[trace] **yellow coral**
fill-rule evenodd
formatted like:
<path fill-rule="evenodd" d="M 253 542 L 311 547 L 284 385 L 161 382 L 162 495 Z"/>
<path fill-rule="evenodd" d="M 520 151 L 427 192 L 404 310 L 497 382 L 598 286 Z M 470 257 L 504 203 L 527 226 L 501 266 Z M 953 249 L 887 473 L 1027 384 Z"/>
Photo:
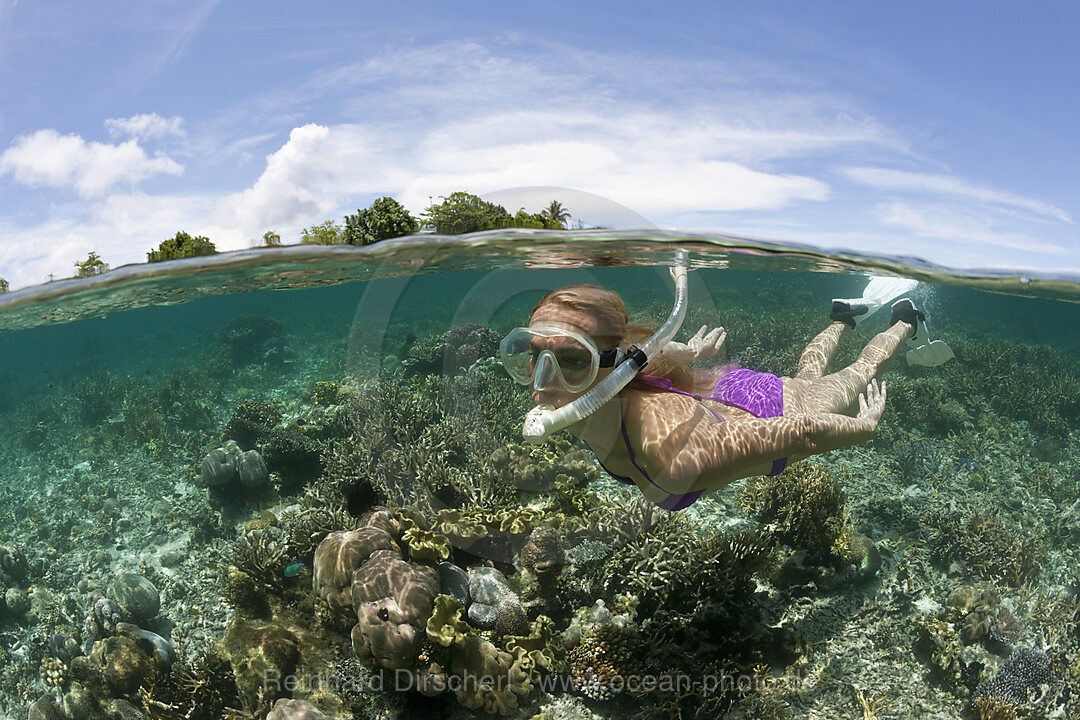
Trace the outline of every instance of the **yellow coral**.
<path fill-rule="evenodd" d="M 448 538 L 444 535 L 414 527 L 410 527 L 402 534 L 402 541 L 408 546 L 410 559 L 419 562 L 435 562 L 448 559 L 452 551 L 452 546 Z"/>
<path fill-rule="evenodd" d="M 548 671 L 561 671 L 563 664 L 559 657 L 559 647 L 552 639 L 554 623 L 549 617 L 541 615 L 532 624 L 529 636 L 511 636 L 507 641 L 505 648 L 520 664 L 522 668 L 530 672 L 539 667 Z"/>
<path fill-rule="evenodd" d="M 461 618 L 461 605 L 456 599 L 449 595 L 441 594 L 435 597 L 433 611 L 426 625 L 427 637 L 445 648 L 463 640 L 469 629 L 468 625 Z"/>

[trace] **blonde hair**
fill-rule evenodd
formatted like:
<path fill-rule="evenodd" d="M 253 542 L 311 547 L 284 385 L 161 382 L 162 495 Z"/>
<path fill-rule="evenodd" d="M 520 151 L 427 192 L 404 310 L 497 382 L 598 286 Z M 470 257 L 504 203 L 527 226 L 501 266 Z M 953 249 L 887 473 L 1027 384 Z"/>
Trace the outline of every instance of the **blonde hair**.
<path fill-rule="evenodd" d="M 618 347 L 625 350 L 630 344 L 642 343 L 654 334 L 656 326 L 630 323 L 624 302 L 618 293 L 589 284 L 578 284 L 554 290 L 543 296 L 534 308 L 529 322 L 541 306 L 556 305 L 588 314 L 598 320 L 598 326 L 603 332 L 594 336 L 598 349 L 603 350 L 609 347 Z M 709 394 L 713 389 L 717 376 L 717 370 L 695 369 L 675 361 L 662 354 L 650 360 L 643 373 L 649 375 L 663 377 L 671 381 L 674 387 L 695 394 Z M 635 386 L 636 389 L 650 389 L 645 386 Z"/>

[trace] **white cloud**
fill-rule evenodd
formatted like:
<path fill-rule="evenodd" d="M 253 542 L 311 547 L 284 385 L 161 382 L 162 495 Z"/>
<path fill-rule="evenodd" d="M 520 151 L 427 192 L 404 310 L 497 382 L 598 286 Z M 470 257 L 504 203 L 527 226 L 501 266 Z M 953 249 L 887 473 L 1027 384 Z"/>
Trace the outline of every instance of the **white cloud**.
<path fill-rule="evenodd" d="M 937 204 L 919 205 L 897 201 L 878 203 L 874 211 L 885 225 L 903 228 L 922 238 L 976 244 L 1019 251 L 1018 258 L 1030 252 L 1069 257 L 1071 261 L 1075 255 L 1075 249 L 1041 239 L 1008 224 L 1004 219 L 987 212 L 954 206 Z"/>
<path fill-rule="evenodd" d="M 879 189 L 919 192 L 954 196 L 973 201 L 1016 208 L 1059 221 L 1071 223 L 1072 219 L 1069 213 L 1046 202 L 973 184 L 961 178 L 953 176 L 918 173 L 888 169 L 864 167 L 854 167 L 843 170 L 843 174 L 853 181 Z"/>
<path fill-rule="evenodd" d="M 801 175 L 763 171 L 723 158 L 724 128 L 701 127 L 699 139 L 689 139 L 673 132 L 657 132 L 657 126 L 674 122 L 660 113 L 638 111 L 613 128 L 605 115 L 581 110 L 571 114 L 521 110 L 456 121 L 450 126 L 436 126 L 416 138 L 381 128 L 356 125 L 308 125 L 294 129 L 285 145 L 268 157 L 265 170 L 252 187 L 223 199 L 214 222 L 235 226 L 248 235 L 260 235 L 263 230 L 318 222 L 334 210 L 347 209 L 353 195 L 392 193 L 416 213 L 428 205 L 429 200 L 462 189 L 477 193 L 528 185 L 570 186 L 615 199 L 646 215 L 704 208 L 716 211 L 778 208 L 797 202 L 826 200 L 830 194 L 825 182 Z"/>
<path fill-rule="evenodd" d="M 56 130 L 45 129 L 17 138 L 13 144 L 0 155 L 0 175 L 11 174 L 16 182 L 30 186 L 66 187 L 71 185 L 79 195 L 86 198 L 101 197 L 116 185 L 123 183 L 134 184 L 158 174 L 181 175 L 184 167 L 162 153 L 150 158 L 134 139 L 114 145 L 86 141 L 78 135 L 60 135 Z"/>
<path fill-rule="evenodd" d="M 182 138 L 186 136 L 186 132 L 182 127 L 182 118 L 178 117 L 166 118 L 155 113 L 135 115 L 127 118 L 106 119 L 105 124 L 111 138 L 119 138 L 153 139 L 173 136 Z"/>

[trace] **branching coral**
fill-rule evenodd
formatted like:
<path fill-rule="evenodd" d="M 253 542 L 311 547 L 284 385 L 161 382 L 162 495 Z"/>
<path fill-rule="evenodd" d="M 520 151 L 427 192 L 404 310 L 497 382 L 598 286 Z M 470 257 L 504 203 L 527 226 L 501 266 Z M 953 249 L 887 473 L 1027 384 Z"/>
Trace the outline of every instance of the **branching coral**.
<path fill-rule="evenodd" d="M 949 506 L 932 508 L 925 516 L 925 526 L 928 537 L 927 546 L 933 559 L 945 565 L 958 560 L 964 563 L 977 575 L 988 580 L 1014 587 L 1019 587 L 1035 579 L 1041 570 L 1048 553 L 1039 536 L 1032 531 L 1020 532 L 1007 526 L 1001 516 L 994 510 L 978 511 L 955 502 Z"/>
<path fill-rule="evenodd" d="M 283 572 L 288 550 L 288 541 L 283 531 L 274 525 L 245 533 L 233 544 L 232 551 L 233 565 L 266 588 L 276 589 L 280 587 L 283 581 Z"/>
<path fill-rule="evenodd" d="M 275 425 L 281 421 L 281 411 L 271 403 L 248 401 L 242 403 L 229 419 L 223 432 L 223 439 L 235 441 L 242 450 L 249 450 L 266 441 Z"/>
<path fill-rule="evenodd" d="M 833 546 L 851 531 L 847 510 L 847 499 L 838 482 L 819 465 L 804 461 L 796 464 L 783 474 L 771 477 L 763 476 L 749 478 L 737 496 L 737 500 L 771 531 L 778 540 L 825 560 L 832 554 Z"/>

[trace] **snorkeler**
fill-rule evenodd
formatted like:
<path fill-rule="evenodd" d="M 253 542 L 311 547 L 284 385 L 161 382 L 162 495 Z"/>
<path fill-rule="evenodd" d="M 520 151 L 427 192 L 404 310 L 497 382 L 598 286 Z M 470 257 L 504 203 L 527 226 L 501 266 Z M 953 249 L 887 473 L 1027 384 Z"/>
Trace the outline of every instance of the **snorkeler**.
<path fill-rule="evenodd" d="M 788 465 L 809 456 L 867 441 L 873 436 L 885 406 L 886 385 L 878 380 L 907 340 L 914 338 L 923 316 L 907 298 L 893 302 L 890 328 L 874 337 L 850 366 L 831 374 L 824 374 L 842 334 L 883 305 L 884 294 L 891 299 L 918 283 L 893 285 L 855 300 L 835 300 L 829 317 L 834 321 L 810 342 L 802 354 L 793 378 L 728 366 L 706 370 L 690 368 L 690 362 L 715 355 L 727 337 L 723 329 L 701 330 L 686 344 L 670 342 L 671 329 L 659 353 L 635 361 L 648 366 L 609 398 L 584 412 L 584 417 L 566 427 L 597 455 L 602 467 L 619 482 L 636 485 L 648 500 L 667 510 L 682 510 L 705 494 L 746 476 L 780 474 Z M 531 386 L 536 409 L 556 413 L 580 403 L 622 363 L 642 352 L 635 345 L 651 332 L 628 324 L 626 308 L 619 294 L 590 285 L 574 285 L 550 292 L 536 304 L 527 327 L 516 328 L 503 339 L 500 350 L 504 366 L 516 381 Z"/>

